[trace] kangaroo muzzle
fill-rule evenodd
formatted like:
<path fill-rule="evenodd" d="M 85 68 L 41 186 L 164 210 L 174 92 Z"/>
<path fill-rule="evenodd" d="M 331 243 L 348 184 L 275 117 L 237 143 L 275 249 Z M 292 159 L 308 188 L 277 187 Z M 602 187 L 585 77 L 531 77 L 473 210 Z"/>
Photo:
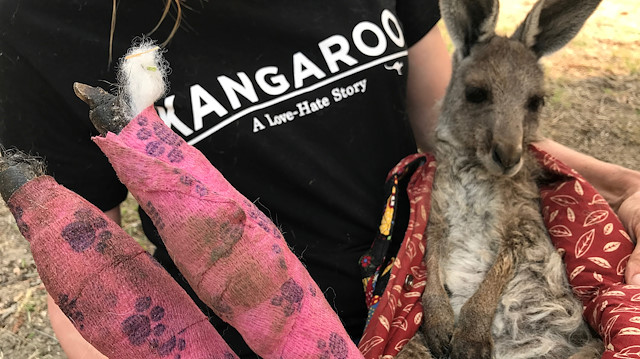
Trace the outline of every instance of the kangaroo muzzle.
<path fill-rule="evenodd" d="M 506 144 L 502 144 L 498 143 L 493 146 L 491 153 L 493 161 L 501 167 L 506 173 L 518 166 L 521 162 L 523 153 L 522 145 L 517 145 L 517 146 Z"/>

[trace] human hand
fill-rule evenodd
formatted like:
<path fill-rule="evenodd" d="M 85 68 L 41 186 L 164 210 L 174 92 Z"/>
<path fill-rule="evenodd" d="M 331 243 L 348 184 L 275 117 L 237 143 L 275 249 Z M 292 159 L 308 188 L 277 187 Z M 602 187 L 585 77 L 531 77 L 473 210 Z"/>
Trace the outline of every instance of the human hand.
<path fill-rule="evenodd" d="M 618 209 L 617 213 L 620 219 L 625 226 L 634 243 L 640 236 L 640 190 L 634 192 L 630 195 L 623 199 Z M 627 264 L 625 275 L 625 279 L 628 284 L 640 285 L 640 246 L 636 246 Z"/>
<path fill-rule="evenodd" d="M 640 237 L 640 172 L 631 170 L 614 164 L 604 162 L 569 148 L 550 139 L 542 139 L 535 143 L 536 147 L 543 150 L 580 173 L 589 183 L 593 185 L 614 210 L 634 242 Z M 640 285 L 640 248 L 636 247 L 628 262 L 625 273 L 625 280 L 627 284 Z"/>

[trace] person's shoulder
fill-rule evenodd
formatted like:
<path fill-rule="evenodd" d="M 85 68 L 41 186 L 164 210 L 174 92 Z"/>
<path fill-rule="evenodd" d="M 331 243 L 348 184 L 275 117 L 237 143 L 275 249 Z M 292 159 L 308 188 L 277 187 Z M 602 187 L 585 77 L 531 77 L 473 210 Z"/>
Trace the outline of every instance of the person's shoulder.
<path fill-rule="evenodd" d="M 408 45 L 410 46 L 416 43 L 434 27 L 440 19 L 440 12 L 437 0 L 407 0 L 397 2 L 397 10 L 398 16 L 404 27 Z"/>

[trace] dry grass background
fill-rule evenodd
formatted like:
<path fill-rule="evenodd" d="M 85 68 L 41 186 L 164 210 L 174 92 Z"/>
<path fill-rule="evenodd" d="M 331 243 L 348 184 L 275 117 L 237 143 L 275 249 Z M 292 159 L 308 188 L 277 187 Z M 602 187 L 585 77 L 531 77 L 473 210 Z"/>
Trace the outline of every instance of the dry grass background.
<path fill-rule="evenodd" d="M 568 47 L 543 60 L 548 76 L 549 95 L 543 117 L 543 125 L 548 136 L 598 158 L 640 170 L 640 3 L 636 0 L 604 0 L 595 14 Z M 0 359 L 65 358 L 47 320 L 45 292 L 37 273 L 26 242 L 19 233 L 11 215 L 0 200 Z M 498 28 L 500 33 L 510 33 L 533 4 L 531 0 L 503 0 L 501 17 Z M 129 199 L 123 209 L 125 229 L 137 238 L 143 238 L 133 201 Z"/>
<path fill-rule="evenodd" d="M 640 170 L 640 64 L 640 2 L 631 0 L 605 0 L 575 39 L 566 48 L 542 60 L 548 79 L 549 96 L 543 117 L 543 126 L 546 135 L 560 142 L 604 160 Z M 498 28 L 513 31 L 513 24 L 520 21 L 522 14 L 535 2 L 529 1 L 502 1 L 504 14 Z"/>

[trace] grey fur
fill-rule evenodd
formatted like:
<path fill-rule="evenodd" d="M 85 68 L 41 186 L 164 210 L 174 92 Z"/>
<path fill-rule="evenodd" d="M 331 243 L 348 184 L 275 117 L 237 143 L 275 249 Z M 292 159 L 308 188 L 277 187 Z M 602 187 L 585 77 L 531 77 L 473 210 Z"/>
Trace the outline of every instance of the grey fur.
<path fill-rule="evenodd" d="M 545 176 L 526 147 L 537 138 L 539 108 L 543 97 L 543 73 L 537 61 L 539 57 L 564 45 L 574 36 L 597 5 L 597 1 L 578 1 L 584 6 L 576 6 L 576 0 L 539 1 L 511 39 L 494 35 L 497 0 L 440 0 L 441 13 L 457 47 L 453 62 L 453 75 L 445 96 L 436 133 L 436 157 L 438 161 L 431 201 L 431 213 L 427 230 L 427 283 L 422 299 L 424 310 L 422 330 L 405 347 L 397 358 L 549 358 L 598 358 L 604 349 L 600 340 L 593 337 L 582 317 L 582 306 L 570 289 L 562 260 L 550 242 L 541 215 L 537 182 Z"/>
<path fill-rule="evenodd" d="M 600 4 L 601 0 L 539 0 L 534 9 L 538 6 L 542 9 L 537 13 L 533 11 L 527 16 L 539 16 L 539 21 L 533 21 L 537 26 L 527 28 L 528 21 L 523 22 L 514 33 L 512 37 L 515 39 L 521 39 L 527 33 L 537 33 L 535 42 L 531 47 L 538 57 L 548 55 L 558 50 L 568 43 L 579 31 L 584 23 Z"/>
<path fill-rule="evenodd" d="M 440 10 L 443 18 L 447 18 L 451 21 L 444 22 L 456 48 L 462 55 L 467 56 L 474 43 L 481 42 L 494 35 L 494 31 L 498 16 L 499 8 L 499 3 L 492 0 L 479 0 L 475 1 L 457 0 L 449 0 L 445 6 L 440 5 Z M 466 31 L 471 29 L 473 31 Z"/>
<path fill-rule="evenodd" d="M 18 190 L 22 185 L 35 178 L 46 174 L 46 169 L 42 159 L 36 156 L 32 156 L 18 150 L 12 149 L 5 149 L 0 145 L 0 195 L 6 203 L 16 190 Z"/>

